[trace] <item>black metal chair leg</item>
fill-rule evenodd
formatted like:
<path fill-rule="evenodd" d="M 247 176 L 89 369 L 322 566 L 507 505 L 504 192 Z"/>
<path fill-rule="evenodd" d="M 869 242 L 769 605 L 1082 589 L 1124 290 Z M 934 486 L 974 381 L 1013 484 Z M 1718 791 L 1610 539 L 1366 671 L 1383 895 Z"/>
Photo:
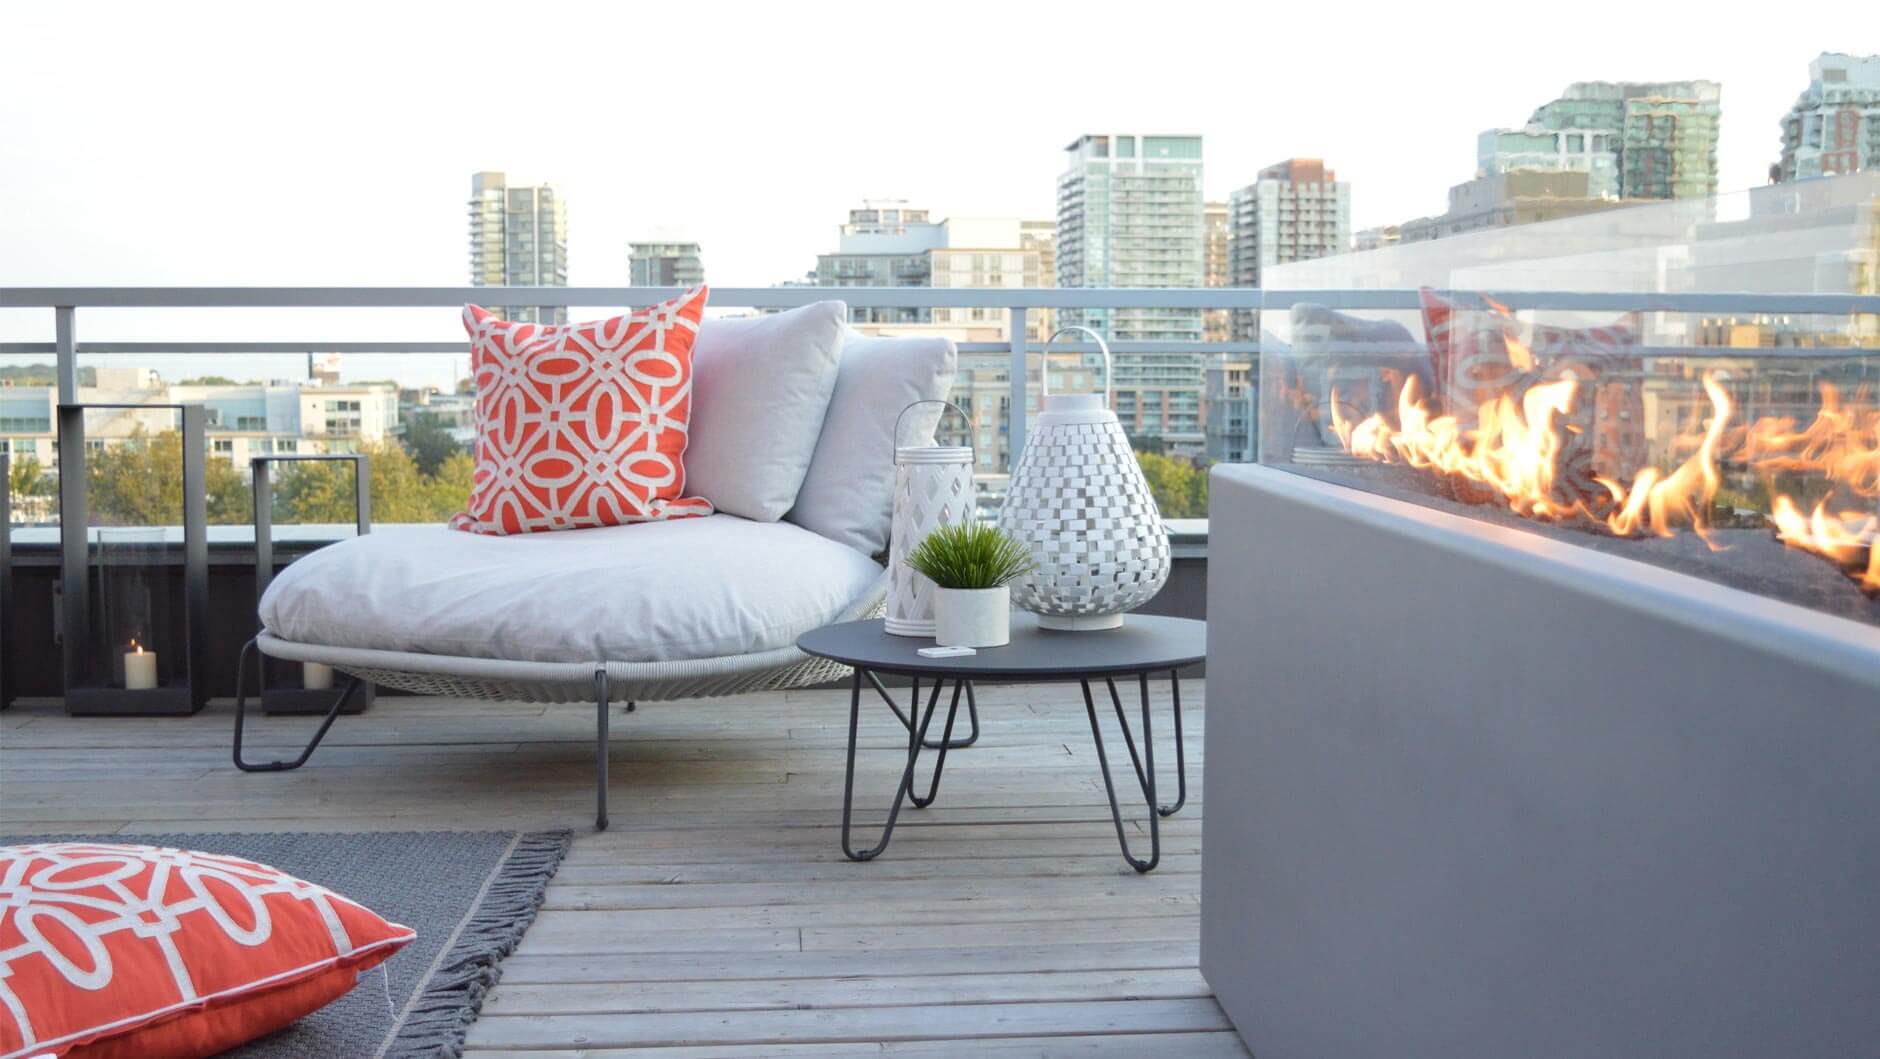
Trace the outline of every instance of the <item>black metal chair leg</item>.
<path fill-rule="evenodd" d="M 942 737 L 939 741 L 923 741 L 923 747 L 938 748 L 928 793 L 924 798 L 909 791 L 909 797 L 915 809 L 923 809 L 932 804 L 936 797 L 948 749 L 957 745 L 952 742 L 952 733 L 957 714 L 964 682 L 956 680 Z M 923 732 L 931 721 L 940 688 L 944 685 L 945 681 L 936 681 L 933 698 L 928 704 L 926 721 L 923 725 Z"/>
<path fill-rule="evenodd" d="M 595 679 L 597 706 L 596 762 L 597 802 L 596 831 L 606 831 L 608 824 L 609 742 L 609 691 L 607 673 L 603 668 L 596 670 Z"/>
<path fill-rule="evenodd" d="M 1155 782 L 1151 720 L 1145 680 L 1142 707 L 1143 745 L 1146 781 L 1143 792 L 1150 811 L 1148 817 L 1152 852 L 1147 860 L 1139 859 L 1132 854 L 1125 830 L 1088 679 L 1080 681 L 1095 745 L 1118 840 L 1124 858 L 1139 874 L 1151 871 L 1158 865 L 1161 855 L 1159 829 L 1160 814 L 1156 810 Z M 1129 731 L 1126 722 L 1123 730 Z"/>
<path fill-rule="evenodd" d="M 234 764 L 243 772 L 272 772 L 293 770 L 303 766 L 320 744 L 337 717 L 363 683 L 358 677 L 350 677 L 347 685 L 326 714 L 319 728 L 311 740 L 293 761 L 247 762 L 242 755 L 246 705 L 246 673 L 251 655 L 258 651 L 257 642 L 251 639 L 242 649 L 238 657 L 237 688 L 232 756 Z M 263 692 L 261 667 L 257 665 L 257 697 Z"/>
<path fill-rule="evenodd" d="M 888 846 L 902 807 L 911 795 L 916 762 L 934 713 L 930 708 L 918 725 L 909 730 L 908 757 L 878 844 L 866 850 L 856 850 L 850 842 L 854 781 L 862 685 L 865 678 L 880 687 L 873 675 L 858 668 L 853 679 L 851 691 L 851 712 L 845 778 L 841 841 L 843 852 L 850 860 L 865 861 L 877 856 Z"/>

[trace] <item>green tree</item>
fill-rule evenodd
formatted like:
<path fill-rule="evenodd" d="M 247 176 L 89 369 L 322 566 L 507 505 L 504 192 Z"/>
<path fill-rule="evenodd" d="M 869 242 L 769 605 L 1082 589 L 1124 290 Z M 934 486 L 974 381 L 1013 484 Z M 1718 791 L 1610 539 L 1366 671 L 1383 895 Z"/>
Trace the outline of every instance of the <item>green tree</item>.
<path fill-rule="evenodd" d="M 48 473 L 35 456 L 24 456 L 10 462 L 9 489 L 12 495 L 19 497 L 44 496 L 53 495 L 57 490 L 57 479 Z"/>
<path fill-rule="evenodd" d="M 468 454 L 460 451 L 445 458 L 434 476 L 421 473 L 411 453 L 395 440 L 363 444 L 360 449 L 369 459 L 371 512 L 374 523 L 443 522 L 462 508 L 468 496 L 474 467 Z M 341 461 L 308 461 L 286 465 L 275 499 L 277 516 L 283 522 L 318 523 L 351 523 L 355 514 L 355 495 L 352 464 Z"/>
<path fill-rule="evenodd" d="M 166 526 L 182 524 L 182 436 L 176 429 L 150 434 L 140 427 L 129 438 L 86 453 L 88 519 L 97 525 Z M 247 477 L 228 460 L 212 457 L 206 461 L 205 478 L 207 517 L 209 524 L 239 524 L 251 521 L 251 489 Z"/>
<path fill-rule="evenodd" d="M 413 415 L 407 424 L 404 442 L 411 453 L 421 474 L 434 477 L 452 455 L 467 454 L 467 447 L 453 436 L 440 417 L 432 413 L 419 412 Z"/>
<path fill-rule="evenodd" d="M 435 514 L 434 521 L 445 521 L 465 507 L 473 485 L 475 462 L 468 452 L 460 450 L 447 457 L 436 473 L 427 482 L 427 509 Z"/>
<path fill-rule="evenodd" d="M 1205 470 L 1189 462 L 1154 453 L 1140 452 L 1136 457 L 1163 518 L 1203 518 L 1207 516 L 1208 494 L 1208 479 Z"/>
<path fill-rule="evenodd" d="M 22 365 L 0 365 L 0 381 L 17 386 L 57 386 L 57 366 L 49 363 L 30 363 Z M 80 366 L 78 370 L 78 385 L 95 386 L 95 371 L 94 367 Z"/>

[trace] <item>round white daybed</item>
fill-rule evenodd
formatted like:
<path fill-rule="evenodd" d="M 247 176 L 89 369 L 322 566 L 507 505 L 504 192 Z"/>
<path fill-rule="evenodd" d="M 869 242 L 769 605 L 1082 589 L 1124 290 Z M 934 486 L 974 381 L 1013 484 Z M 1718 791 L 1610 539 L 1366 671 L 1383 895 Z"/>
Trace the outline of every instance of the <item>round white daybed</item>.
<path fill-rule="evenodd" d="M 597 703 L 598 826 L 605 827 L 607 704 L 685 699 L 808 686 L 842 678 L 848 670 L 798 651 L 795 638 L 825 624 L 873 616 L 882 610 L 888 580 L 882 566 L 859 552 L 787 522 L 759 523 L 728 515 L 707 518 L 510 537 L 481 536 L 438 527 L 388 527 L 319 550 L 288 566 L 272 581 L 259 606 L 263 629 L 252 646 L 273 659 L 327 664 L 362 682 L 424 694 L 498 700 Z M 353 692 L 346 688 L 299 762 L 250 763 L 241 757 L 239 701 L 235 764 L 248 771 L 278 771 L 304 762 Z"/>
<path fill-rule="evenodd" d="M 744 506 L 720 498 L 783 486 L 764 519 L 725 514 L 598 528 L 490 537 L 437 526 L 388 526 L 314 551 L 274 575 L 259 603 L 260 633 L 242 650 L 232 756 L 244 772 L 284 771 L 304 765 L 355 691 L 366 683 L 423 694 L 537 703 L 596 702 L 597 827 L 607 824 L 609 704 L 676 700 L 803 687 L 842 679 L 849 669 L 799 652 L 796 638 L 822 625 L 877 616 L 884 608 L 888 579 L 884 564 L 891 503 L 895 418 L 910 403 L 944 396 L 953 376 L 955 346 L 945 338 L 868 338 L 843 329 L 840 302 L 751 321 L 706 322 L 696 357 L 693 445 L 701 451 L 700 491 L 723 510 Z M 726 444 L 728 420 L 752 419 L 743 406 L 778 420 L 759 427 L 782 430 L 792 410 L 774 403 L 775 384 L 742 405 L 731 391 L 753 362 L 731 360 L 730 346 L 755 346 L 772 362 L 789 355 L 789 328 L 822 327 L 841 352 L 827 351 L 831 386 L 798 428 L 807 430 L 807 466 L 779 473 L 773 451 Z M 297 759 L 251 763 L 241 752 L 249 668 L 257 651 L 276 660 L 327 664 L 352 678 Z M 736 375 L 715 390 L 710 357 L 719 348 Z M 951 746 L 970 745 L 979 734 L 975 709 L 969 735 Z M 904 725 L 913 723 L 876 683 Z"/>

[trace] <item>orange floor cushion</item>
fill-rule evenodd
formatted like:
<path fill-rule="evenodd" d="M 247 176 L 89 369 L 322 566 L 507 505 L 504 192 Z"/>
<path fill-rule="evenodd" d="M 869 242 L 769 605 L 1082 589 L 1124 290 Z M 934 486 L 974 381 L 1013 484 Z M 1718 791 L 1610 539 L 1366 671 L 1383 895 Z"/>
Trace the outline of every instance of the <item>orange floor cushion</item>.
<path fill-rule="evenodd" d="M 0 1058 L 208 1056 L 283 1027 L 349 991 L 361 972 L 378 965 L 415 938 L 414 933 L 333 892 L 266 866 L 233 857 L 152 846 L 49 842 L 0 848 Z"/>

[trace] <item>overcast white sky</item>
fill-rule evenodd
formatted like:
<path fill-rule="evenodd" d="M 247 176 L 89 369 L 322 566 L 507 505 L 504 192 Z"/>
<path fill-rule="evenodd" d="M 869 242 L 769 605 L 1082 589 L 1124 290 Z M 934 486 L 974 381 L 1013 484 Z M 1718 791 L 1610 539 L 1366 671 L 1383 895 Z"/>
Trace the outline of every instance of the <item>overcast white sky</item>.
<path fill-rule="evenodd" d="M 484 167 L 559 182 L 569 203 L 571 283 L 624 286 L 628 239 L 677 230 L 702 242 L 709 280 L 720 286 L 767 285 L 804 274 L 849 207 L 863 196 L 901 196 L 943 215 L 1052 215 L 1063 146 L 1085 130 L 1201 133 L 1208 195 L 1223 198 L 1265 165 L 1292 155 L 1324 156 L 1352 186 L 1357 227 L 1442 211 L 1447 187 L 1471 176 L 1477 131 L 1520 122 L 1572 80 L 1710 78 L 1723 83 L 1722 187 L 1760 184 L 1780 145 L 1777 121 L 1806 83 L 1806 66 L 1821 50 L 1880 52 L 1880 19 L 1871 0 L 1739 5 L 1574 4 L 1136 3 L 411 4 L 382 2 L 232 5 L 43 3 L 11 6 L 0 19 L 0 285 L 450 285 L 467 281 L 466 208 L 470 172 Z M 83 334 L 91 338 L 282 337 L 278 319 L 94 314 Z M 50 338 L 49 314 L 0 313 L 0 338 Z M 397 333 L 453 338 L 447 312 L 397 326 Z"/>

